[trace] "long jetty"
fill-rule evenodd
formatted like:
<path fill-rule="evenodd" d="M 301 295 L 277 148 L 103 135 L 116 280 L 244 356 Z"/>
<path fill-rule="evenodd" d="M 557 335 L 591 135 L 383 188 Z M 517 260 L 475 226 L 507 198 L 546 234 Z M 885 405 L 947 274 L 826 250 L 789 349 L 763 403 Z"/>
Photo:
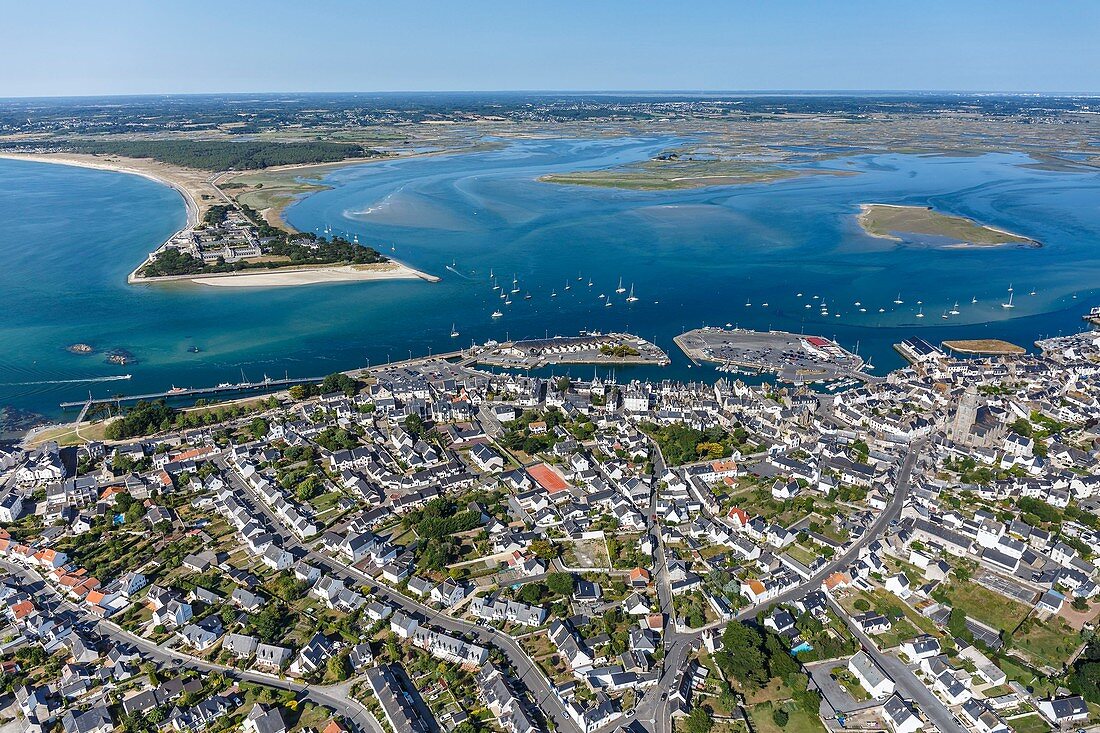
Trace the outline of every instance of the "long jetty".
<path fill-rule="evenodd" d="M 117 397 L 95 398 L 86 400 L 65 402 L 60 403 L 60 407 L 64 409 L 79 407 L 86 408 L 98 404 L 116 404 L 120 402 L 161 399 L 223 393 L 244 392 L 298 384 L 315 383 L 323 381 L 325 377 L 306 377 L 269 380 L 258 382 L 248 382 L 210 387 L 177 389 L 162 392 L 133 395 L 121 395 Z"/>
<path fill-rule="evenodd" d="M 59 403 L 62 409 L 82 408 L 80 419 L 81 421 L 89 409 L 96 404 L 116 404 L 123 402 L 191 397 L 204 395 L 254 391 L 300 384 L 313 384 L 321 382 L 326 378 L 321 377 L 270 379 L 259 382 L 247 382 L 198 388 L 174 389 L 162 392 L 89 399 Z M 414 357 L 412 359 L 375 365 L 374 369 L 401 367 L 434 360 L 446 360 L 466 357 L 468 362 L 472 357 L 466 350 L 456 350 L 438 354 Z M 370 367 L 347 370 L 344 373 L 350 376 L 361 376 L 370 371 Z"/>

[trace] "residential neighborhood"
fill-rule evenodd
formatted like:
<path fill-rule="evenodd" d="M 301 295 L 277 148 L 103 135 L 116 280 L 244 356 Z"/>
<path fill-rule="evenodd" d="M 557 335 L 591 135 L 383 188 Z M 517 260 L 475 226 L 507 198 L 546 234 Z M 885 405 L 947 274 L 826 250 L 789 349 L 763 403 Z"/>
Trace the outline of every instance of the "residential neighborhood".
<path fill-rule="evenodd" d="M 241 730 L 257 733 L 416 731 L 746 731 L 864 730 L 1017 733 L 1086 728 L 1100 721 L 1100 644 L 1095 642 L 1100 536 L 1100 335 L 1090 332 L 1040 341 L 1041 354 L 958 358 L 913 338 L 902 345 L 913 365 L 839 391 L 727 378 L 711 383 L 532 376 L 479 369 L 463 359 L 422 359 L 341 375 L 326 386 L 242 402 L 235 414 L 212 424 L 67 445 L 33 440 L 0 451 L 0 601 L 4 625 L 2 721 L 17 731 Z"/>

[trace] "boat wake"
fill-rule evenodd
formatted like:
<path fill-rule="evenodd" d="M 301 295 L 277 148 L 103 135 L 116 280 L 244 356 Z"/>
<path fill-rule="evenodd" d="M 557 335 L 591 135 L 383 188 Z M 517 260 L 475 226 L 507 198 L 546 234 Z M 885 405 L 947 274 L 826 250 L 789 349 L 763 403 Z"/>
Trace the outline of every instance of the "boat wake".
<path fill-rule="evenodd" d="M 69 384 L 92 383 L 127 380 L 132 376 L 128 374 L 126 375 L 118 375 L 78 379 L 56 380 L 43 380 L 16 382 L 0 383 L 0 387 L 32 386 L 43 385 L 54 385 Z"/>
<path fill-rule="evenodd" d="M 450 265 L 448 265 L 444 268 L 464 279 L 468 280 L 472 280 L 472 278 L 460 272 L 456 269 Z"/>

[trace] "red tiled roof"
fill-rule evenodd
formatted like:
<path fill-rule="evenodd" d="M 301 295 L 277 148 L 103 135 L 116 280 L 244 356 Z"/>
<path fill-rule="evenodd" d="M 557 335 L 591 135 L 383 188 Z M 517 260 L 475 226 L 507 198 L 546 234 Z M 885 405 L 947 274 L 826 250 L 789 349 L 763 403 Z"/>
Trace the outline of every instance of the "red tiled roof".
<path fill-rule="evenodd" d="M 737 518 L 742 525 L 747 524 L 749 519 L 747 512 L 741 508 L 735 507 L 730 509 L 727 515 L 730 519 Z"/>
<path fill-rule="evenodd" d="M 34 604 L 29 600 L 25 600 L 13 605 L 10 609 L 13 615 L 17 619 L 21 619 L 33 612 L 35 608 Z"/>
<path fill-rule="evenodd" d="M 109 486 L 104 489 L 100 496 L 100 500 L 107 501 L 113 499 L 118 494 L 123 493 L 123 488 L 120 486 Z"/>
<path fill-rule="evenodd" d="M 176 461 L 182 461 L 202 457 L 213 451 L 213 448 L 206 446 L 206 447 L 191 449 L 178 454 L 175 458 Z"/>

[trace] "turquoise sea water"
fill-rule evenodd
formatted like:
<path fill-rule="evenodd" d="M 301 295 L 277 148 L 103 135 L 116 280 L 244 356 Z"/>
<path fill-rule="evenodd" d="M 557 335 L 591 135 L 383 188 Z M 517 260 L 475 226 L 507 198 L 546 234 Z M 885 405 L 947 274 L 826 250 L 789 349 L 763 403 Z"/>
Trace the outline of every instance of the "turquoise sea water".
<path fill-rule="evenodd" d="M 836 159 L 821 167 L 857 175 L 816 175 L 783 182 L 676 191 L 638 192 L 540 183 L 538 176 L 644 159 L 675 142 L 667 138 L 622 138 L 601 140 L 525 140 L 485 152 L 385 161 L 337 169 L 324 179 L 333 188 L 308 196 L 287 209 L 287 221 L 304 231 L 331 227 L 444 279 L 438 284 L 410 281 L 264 289 L 125 285 L 128 270 L 184 222 L 183 202 L 175 191 L 136 176 L 0 159 L 0 286 L 5 316 L 0 321 L 0 404 L 57 416 L 61 400 L 213 384 L 245 378 L 316 375 L 486 340 L 574 333 L 579 329 L 627 329 L 656 340 L 674 357 L 670 368 L 620 370 L 619 377 L 711 378 L 714 371 L 689 367 L 670 340 L 682 330 L 705 324 L 800 330 L 828 335 L 872 358 L 880 373 L 901 363 L 890 344 L 915 333 L 929 338 L 1002 337 L 1028 346 L 1039 335 L 1080 330 L 1080 315 L 1100 298 L 1100 175 L 1037 170 L 1018 153 L 966 158 L 878 155 Z M 853 218 L 862 202 L 931 205 L 1043 241 L 1043 249 L 949 250 L 898 244 L 864 236 Z M 106 364 L 102 352 L 114 348 L 130 350 L 140 362 L 123 368 Z M 488 282 L 490 269 L 508 291 L 515 275 L 520 290 L 506 307 Z M 64 350 L 74 342 L 89 342 L 102 353 L 83 357 Z M 127 382 L 69 382 L 125 373 L 134 374 Z M 631 305 L 615 290 L 620 278 L 640 299 Z M 1011 283 L 1016 309 L 1001 309 Z M 829 318 L 819 315 L 820 298 L 829 303 Z M 960 315 L 940 318 L 958 300 Z M 924 319 L 914 317 L 922 299 Z"/>

